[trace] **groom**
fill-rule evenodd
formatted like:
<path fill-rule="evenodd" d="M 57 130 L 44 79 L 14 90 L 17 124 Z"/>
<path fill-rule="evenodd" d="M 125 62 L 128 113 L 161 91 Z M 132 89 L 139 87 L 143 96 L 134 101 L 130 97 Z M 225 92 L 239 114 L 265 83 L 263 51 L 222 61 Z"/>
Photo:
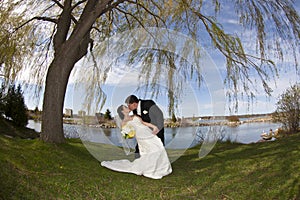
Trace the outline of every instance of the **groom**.
<path fill-rule="evenodd" d="M 126 98 L 125 102 L 130 110 L 136 115 L 140 116 L 141 117 L 143 121 L 156 125 L 158 127 L 159 131 L 157 135 L 161 140 L 164 146 L 164 120 L 163 113 L 159 107 L 157 106 L 153 100 L 144 100 L 138 99 L 135 95 L 131 95 Z M 139 149 L 137 144 L 135 153 L 139 155 Z"/>

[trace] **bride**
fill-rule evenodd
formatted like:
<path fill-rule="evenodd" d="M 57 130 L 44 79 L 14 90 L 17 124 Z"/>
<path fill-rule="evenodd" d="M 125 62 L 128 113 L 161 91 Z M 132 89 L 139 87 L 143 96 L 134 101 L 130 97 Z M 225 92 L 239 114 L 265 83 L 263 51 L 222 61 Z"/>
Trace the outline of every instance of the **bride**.
<path fill-rule="evenodd" d="M 142 121 L 140 117 L 136 116 L 129 116 L 130 109 L 122 104 L 117 110 L 118 114 L 122 121 L 122 127 L 127 126 L 132 126 L 135 130 L 135 137 L 139 146 L 140 152 L 140 157 L 136 159 L 132 162 L 126 159 L 120 160 L 106 161 L 102 161 L 101 165 L 112 170 L 122 172 L 132 173 L 138 175 L 142 175 L 146 177 L 156 179 L 160 179 L 164 176 L 168 175 L 172 172 L 172 168 L 165 149 L 160 139 L 156 135 L 158 128 L 153 124 Z"/>

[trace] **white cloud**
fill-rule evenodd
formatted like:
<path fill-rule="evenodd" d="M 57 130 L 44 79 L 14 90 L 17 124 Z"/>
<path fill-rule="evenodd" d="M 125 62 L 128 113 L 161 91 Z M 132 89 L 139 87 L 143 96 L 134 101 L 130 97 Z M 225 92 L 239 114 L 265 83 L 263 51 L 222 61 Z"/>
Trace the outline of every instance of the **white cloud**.
<path fill-rule="evenodd" d="M 137 85 L 138 81 L 139 81 L 140 73 L 138 70 L 131 68 L 128 67 L 124 68 L 115 67 L 108 73 L 108 77 L 106 83 L 106 84 L 111 85 L 116 85 L 120 87 L 125 86 Z"/>

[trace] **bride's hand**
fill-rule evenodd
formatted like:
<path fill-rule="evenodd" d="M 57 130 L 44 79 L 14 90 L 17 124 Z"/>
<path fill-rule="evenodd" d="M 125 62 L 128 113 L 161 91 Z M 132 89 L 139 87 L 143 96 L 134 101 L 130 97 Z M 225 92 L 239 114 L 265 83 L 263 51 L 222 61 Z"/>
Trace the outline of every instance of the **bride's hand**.
<path fill-rule="evenodd" d="M 159 131 L 158 127 L 156 126 L 154 126 L 152 133 L 156 135 Z"/>

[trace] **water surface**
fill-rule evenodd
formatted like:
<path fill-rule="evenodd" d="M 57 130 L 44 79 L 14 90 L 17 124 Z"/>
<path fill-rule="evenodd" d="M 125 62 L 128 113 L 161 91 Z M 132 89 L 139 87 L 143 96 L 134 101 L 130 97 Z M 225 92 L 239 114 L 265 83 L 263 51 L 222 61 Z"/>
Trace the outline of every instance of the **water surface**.
<path fill-rule="evenodd" d="M 267 122 L 256 122 L 254 123 L 243 123 L 240 125 L 234 127 L 226 126 L 214 126 L 213 130 L 211 126 L 193 127 L 165 128 L 165 143 L 168 148 L 187 148 L 195 145 L 204 138 L 208 137 L 212 137 L 212 135 L 216 135 L 218 138 L 246 144 L 257 142 L 262 138 L 260 136 L 263 131 L 268 132 L 270 128 L 274 130 L 280 127 L 280 124 Z M 120 140 L 120 132 L 118 128 L 107 129 L 101 128 L 89 127 L 85 127 L 78 125 L 74 125 L 64 124 L 64 128 L 65 136 L 69 138 L 82 138 L 82 139 L 98 143 L 121 145 Z M 42 131 L 41 130 L 41 124 L 30 119 L 27 127 L 34 129 L 38 132 Z"/>

